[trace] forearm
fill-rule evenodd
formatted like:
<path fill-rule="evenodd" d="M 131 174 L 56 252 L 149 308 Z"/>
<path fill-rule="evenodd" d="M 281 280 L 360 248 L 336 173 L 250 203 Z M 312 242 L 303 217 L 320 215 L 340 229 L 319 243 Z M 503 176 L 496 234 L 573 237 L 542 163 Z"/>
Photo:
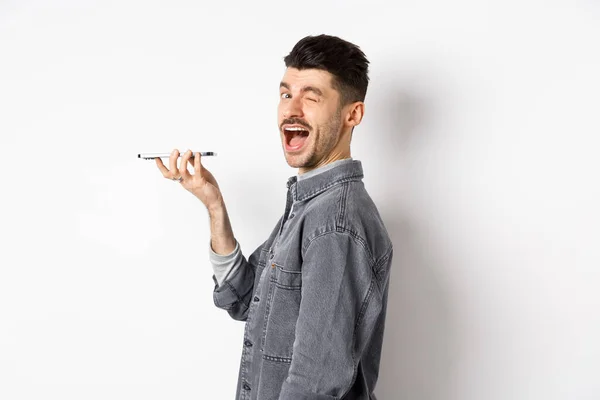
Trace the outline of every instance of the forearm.
<path fill-rule="evenodd" d="M 248 260 L 244 257 L 233 234 L 230 221 L 224 202 L 221 202 L 218 207 L 208 208 L 211 228 L 211 237 L 210 246 L 214 254 L 209 255 L 215 271 L 215 289 L 213 295 L 215 305 L 220 308 L 226 309 L 232 318 L 244 321 L 247 317 L 248 306 L 254 285 L 255 270 L 260 252 L 261 246 L 252 254 Z M 216 270 L 221 269 L 220 273 Z"/>
<path fill-rule="evenodd" d="M 232 253 L 236 247 L 236 243 L 227 210 L 224 202 L 220 202 L 218 206 L 208 209 L 210 222 L 211 238 L 211 247 L 216 254 L 225 255 Z"/>

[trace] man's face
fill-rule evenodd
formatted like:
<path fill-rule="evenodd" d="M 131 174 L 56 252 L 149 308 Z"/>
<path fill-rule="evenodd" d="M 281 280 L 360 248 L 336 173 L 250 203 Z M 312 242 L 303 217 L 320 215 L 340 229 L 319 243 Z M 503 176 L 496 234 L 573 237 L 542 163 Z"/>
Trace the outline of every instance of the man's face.
<path fill-rule="evenodd" d="M 332 75 L 328 72 L 316 69 L 299 70 L 294 68 L 288 68 L 285 73 L 280 86 L 280 100 L 278 108 L 278 121 L 283 148 L 287 163 L 292 167 L 300 169 L 300 174 L 338 159 L 350 157 L 344 153 L 350 152 L 340 140 L 342 128 L 342 109 L 340 105 L 339 92 L 332 87 Z"/>

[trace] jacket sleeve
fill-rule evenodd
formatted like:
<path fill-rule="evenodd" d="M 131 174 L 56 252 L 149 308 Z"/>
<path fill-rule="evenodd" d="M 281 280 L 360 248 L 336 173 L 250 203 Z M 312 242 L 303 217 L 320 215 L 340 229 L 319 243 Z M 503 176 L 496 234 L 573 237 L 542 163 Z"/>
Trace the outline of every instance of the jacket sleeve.
<path fill-rule="evenodd" d="M 306 250 L 302 266 L 302 293 L 299 315 L 297 320 L 291 365 L 279 396 L 279 400 L 333 400 L 342 398 L 350 389 L 354 381 L 360 354 L 365 344 L 365 335 L 361 331 L 373 329 L 362 325 L 365 312 L 378 312 L 372 309 L 378 301 L 373 301 L 374 293 L 374 280 L 369 255 L 361 240 L 347 232 L 330 232 L 317 237 L 311 241 Z"/>
<path fill-rule="evenodd" d="M 215 287 L 213 293 L 213 299 L 216 306 L 227 311 L 234 320 L 245 321 L 247 317 L 250 301 L 253 291 L 256 271 L 263 246 L 268 242 L 265 241 L 252 253 L 248 259 L 244 256 L 238 257 L 238 263 L 225 278 L 225 280 L 220 284 L 214 275 L 213 278 L 215 281 Z"/>

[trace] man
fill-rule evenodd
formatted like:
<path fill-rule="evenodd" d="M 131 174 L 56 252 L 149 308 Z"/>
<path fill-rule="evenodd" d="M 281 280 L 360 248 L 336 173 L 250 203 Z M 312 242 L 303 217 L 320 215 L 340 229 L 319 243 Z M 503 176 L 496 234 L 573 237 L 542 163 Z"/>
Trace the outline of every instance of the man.
<path fill-rule="evenodd" d="M 169 170 L 157 159 L 158 166 L 166 178 L 179 180 L 182 186 L 199 198 L 208 209 L 211 228 L 209 255 L 214 269 L 214 303 L 237 320 L 246 321 L 236 400 L 375 399 L 373 392 L 377 380 L 383 335 L 392 251 L 392 244 L 376 207 L 364 188 L 361 161 L 351 159 L 350 144 L 353 128 L 362 121 L 368 78 L 368 60 L 358 47 L 337 37 L 321 35 L 300 40 L 284 60 L 287 68 L 281 82 L 278 121 L 283 150 L 287 163 L 298 170 L 298 176 L 289 177 L 285 211 L 267 240 L 246 259 L 233 235 L 225 204 L 214 176 L 202 166 L 200 154 L 184 153 L 178 169 L 177 164 L 178 150 L 172 151 Z M 187 168 L 188 161 L 195 168 L 192 175 Z"/>

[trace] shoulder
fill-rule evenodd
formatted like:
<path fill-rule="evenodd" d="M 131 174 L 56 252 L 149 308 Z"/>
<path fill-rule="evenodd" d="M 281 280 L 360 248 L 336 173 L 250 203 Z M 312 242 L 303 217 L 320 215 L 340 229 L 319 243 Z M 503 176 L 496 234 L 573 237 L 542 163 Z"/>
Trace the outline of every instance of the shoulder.
<path fill-rule="evenodd" d="M 363 181 L 350 181 L 338 184 L 316 197 L 307 205 L 306 226 L 304 249 L 316 238 L 328 233 L 334 232 L 352 237 L 357 242 L 361 243 L 370 258 L 374 261 L 390 252 L 393 247 L 384 223 L 374 202 L 366 190 Z"/>

